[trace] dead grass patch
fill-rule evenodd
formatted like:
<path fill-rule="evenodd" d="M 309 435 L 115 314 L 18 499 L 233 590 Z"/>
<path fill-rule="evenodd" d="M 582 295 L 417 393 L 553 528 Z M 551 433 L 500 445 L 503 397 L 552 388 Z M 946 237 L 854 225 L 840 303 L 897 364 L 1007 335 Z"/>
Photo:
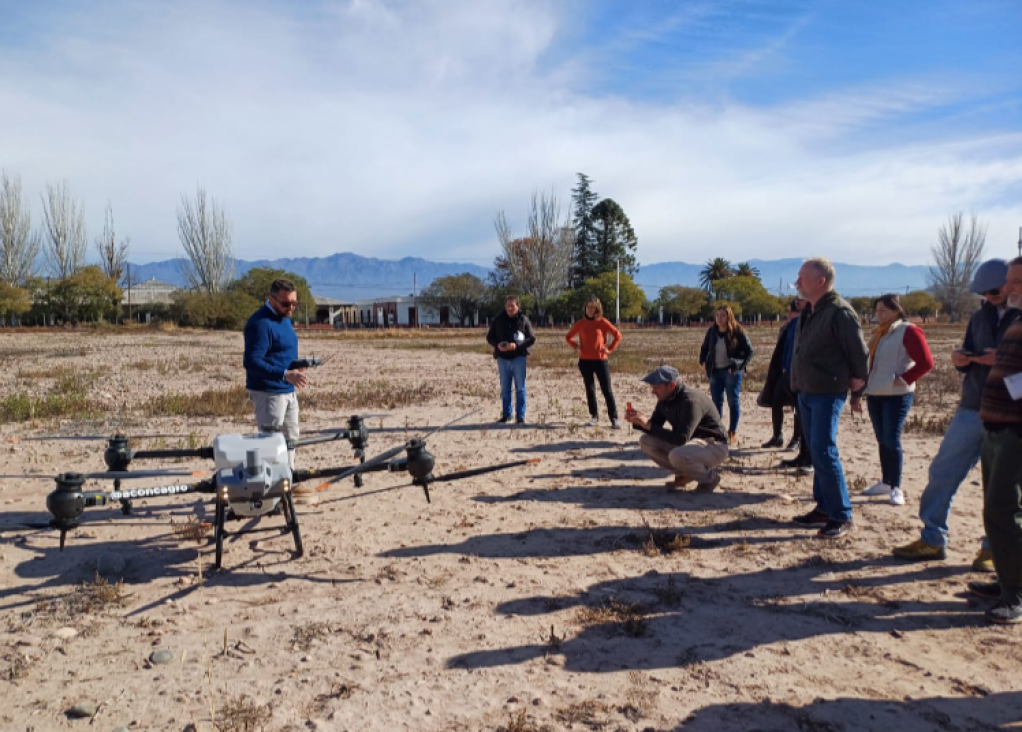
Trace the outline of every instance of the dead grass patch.
<path fill-rule="evenodd" d="M 183 394 L 171 392 L 154 397 L 142 406 L 143 413 L 150 416 L 232 417 L 241 417 L 249 414 L 252 409 L 247 390 L 241 385 L 219 390 L 207 390 L 199 394 Z"/>
<path fill-rule="evenodd" d="M 227 701 L 218 711 L 218 718 L 213 724 L 219 732 L 257 732 L 264 729 L 272 718 L 272 712 L 270 704 L 258 704 L 245 693 L 235 698 Z"/>
<path fill-rule="evenodd" d="M 212 529 L 212 523 L 204 522 L 193 516 L 188 518 L 186 522 L 175 523 L 172 519 L 171 524 L 171 528 L 174 534 L 180 539 L 194 541 L 198 543 L 202 542 Z"/>
<path fill-rule="evenodd" d="M 915 414 L 911 414 L 906 420 L 903 427 L 903 433 L 918 433 L 932 435 L 941 435 L 945 434 L 954 414 L 936 415 L 925 417 Z"/>
<path fill-rule="evenodd" d="M 83 616 L 93 615 L 126 605 L 129 599 L 124 590 L 123 580 L 111 583 L 97 573 L 93 582 L 83 582 L 78 585 L 68 594 L 62 597 L 42 600 L 36 604 L 36 611 L 42 616 L 52 622 L 69 623 L 81 620 Z"/>
<path fill-rule="evenodd" d="M 641 637 L 646 633 L 648 622 L 648 614 L 646 609 L 642 604 L 622 602 L 612 597 L 603 604 L 596 606 L 586 606 L 579 608 L 577 615 L 578 621 L 585 626 L 613 624 L 619 626 L 624 633 L 631 637 Z"/>
<path fill-rule="evenodd" d="M 664 556 L 680 552 L 690 547 L 692 539 L 691 535 L 665 528 L 654 528 L 643 518 L 643 524 L 647 532 L 647 536 L 641 545 L 641 552 L 647 556 L 653 557 Z"/>
<path fill-rule="evenodd" d="M 323 390 L 315 391 L 305 390 L 302 395 L 302 408 L 326 411 L 356 411 L 366 409 L 383 409 L 392 410 L 400 407 L 423 404 L 440 396 L 440 390 L 436 384 L 426 382 L 415 384 L 393 382 L 383 380 L 357 381 L 334 387 L 327 391 Z"/>
<path fill-rule="evenodd" d="M 559 710 L 554 713 L 554 718 L 570 727 L 576 724 L 582 724 L 590 729 L 599 730 L 609 725 L 611 721 L 606 717 L 611 707 L 601 702 L 590 699 Z"/>
<path fill-rule="evenodd" d="M 320 621 L 314 621 L 297 627 L 294 629 L 291 641 L 293 647 L 301 651 L 308 651 L 314 643 L 329 636 L 332 632 L 328 623 Z"/>

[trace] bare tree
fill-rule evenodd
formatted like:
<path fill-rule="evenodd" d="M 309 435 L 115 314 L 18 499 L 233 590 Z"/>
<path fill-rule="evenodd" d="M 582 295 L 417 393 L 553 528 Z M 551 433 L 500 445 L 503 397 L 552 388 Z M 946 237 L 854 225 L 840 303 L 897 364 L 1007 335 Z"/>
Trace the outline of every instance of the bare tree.
<path fill-rule="evenodd" d="M 548 302 L 565 289 L 569 281 L 575 235 L 569 219 L 560 222 L 560 208 L 556 196 L 533 192 L 526 235 L 519 238 L 513 236 L 502 210 L 495 219 L 495 227 L 503 253 L 498 256 L 495 266 L 505 279 L 508 286 L 534 298 L 539 317 L 545 316 Z"/>
<path fill-rule="evenodd" d="M 130 242 L 130 237 L 126 237 L 118 243 L 116 236 L 111 204 L 108 202 L 105 215 L 104 228 L 101 236 L 97 237 L 95 243 L 97 251 L 100 257 L 100 266 L 105 275 L 115 282 L 119 282 L 121 278 L 128 253 Z"/>
<path fill-rule="evenodd" d="M 72 197 L 67 181 L 65 180 L 57 185 L 47 184 L 47 194 L 42 197 L 45 232 L 47 237 L 45 251 L 51 269 L 56 276 L 62 280 L 77 272 L 84 265 L 87 245 L 83 206 Z"/>
<path fill-rule="evenodd" d="M 207 197 L 204 187 L 199 186 L 193 201 L 183 194 L 177 216 L 179 237 L 188 259 L 182 262 L 183 273 L 190 286 L 211 293 L 223 292 L 233 277 L 234 263 L 231 226 L 222 207 L 211 197 Z"/>
<path fill-rule="evenodd" d="M 34 272 L 40 247 L 39 234 L 31 230 L 31 215 L 27 207 L 23 205 L 20 176 L 8 176 L 7 171 L 0 171 L 0 279 L 10 285 L 17 286 L 24 283 Z"/>
<path fill-rule="evenodd" d="M 930 288 L 937 299 L 954 320 L 958 320 L 972 309 L 974 298 L 968 289 L 975 269 L 982 259 L 986 236 L 986 226 L 979 224 L 977 217 L 972 214 L 967 228 L 962 220 L 964 215 L 960 212 L 949 217 L 947 222 L 941 226 L 938 232 L 938 243 L 931 248 L 934 264 L 928 269 Z"/>

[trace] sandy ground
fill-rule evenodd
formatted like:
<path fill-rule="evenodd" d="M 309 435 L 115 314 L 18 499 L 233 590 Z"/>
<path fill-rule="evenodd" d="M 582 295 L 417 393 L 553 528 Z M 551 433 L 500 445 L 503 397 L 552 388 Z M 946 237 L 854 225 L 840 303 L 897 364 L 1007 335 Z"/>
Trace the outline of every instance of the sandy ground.
<path fill-rule="evenodd" d="M 397 474 L 371 473 L 360 490 L 346 480 L 300 511 L 306 554 L 295 559 L 290 535 L 273 531 L 229 536 L 222 571 L 213 571 L 212 545 L 184 539 L 170 525 L 212 516 L 211 505 L 191 496 L 139 501 L 131 518 L 109 508 L 91 509 L 61 554 L 56 532 L 23 526 L 47 520 L 43 500 L 53 484 L 44 480 L 0 479 L 0 730 L 106 729 L 157 730 L 680 730 L 981 730 L 1014 728 L 1022 719 L 1020 630 L 986 625 L 981 614 L 988 604 L 964 593 L 981 530 L 979 470 L 965 482 L 953 511 L 949 559 L 926 565 L 902 564 L 888 555 L 891 547 L 918 537 L 917 503 L 940 436 L 913 433 L 905 438 L 907 506 L 854 495 L 857 531 L 839 542 L 823 543 L 788 522 L 810 506 L 811 481 L 771 469 L 785 453 L 759 449 L 770 433 L 769 413 L 743 394 L 742 440 L 719 491 L 706 496 L 666 490 L 664 473 L 642 457 L 633 431 L 601 428 L 587 428 L 581 380 L 573 371 L 539 367 L 529 372 L 529 426 L 495 426 L 499 405 L 495 365 L 488 356 L 456 349 L 402 348 L 403 341 L 303 340 L 303 352 L 332 356 L 302 399 L 331 394 L 334 385 L 371 380 L 383 394 L 419 389 L 424 397 L 371 421 L 370 455 L 470 411 L 476 413 L 428 440 L 440 473 L 523 458 L 541 457 L 541 464 L 435 486 L 431 505 L 418 487 L 373 492 L 408 482 Z M 51 392 L 61 373 L 88 374 L 90 398 L 108 412 L 98 423 L 29 422 L 0 425 L 2 438 L 38 436 L 58 430 L 194 433 L 203 445 L 220 433 L 249 431 L 250 419 L 143 416 L 140 406 L 162 393 L 225 389 L 242 383 L 240 334 L 152 333 L 142 335 L 0 334 L 6 368 L 0 397 Z M 4 441 L 5 474 L 101 470 L 103 441 Z M 869 422 L 845 412 L 839 440 L 847 475 L 860 488 L 880 478 Z M 68 605 L 96 584 L 97 568 L 112 582 L 123 580 L 124 605 Z M 299 466 L 341 465 L 350 461 L 350 446 L 339 442 L 300 451 Z M 652 399 L 633 375 L 615 375 L 617 399 L 648 410 Z M 340 406 L 303 412 L 307 430 L 341 424 L 356 409 Z M 92 720 L 65 716 L 76 703 L 99 707 Z M 179 446 L 187 440 L 163 437 L 140 446 Z M 209 470 L 203 460 L 161 465 Z M 257 526 L 277 528 L 283 520 L 269 516 Z"/>

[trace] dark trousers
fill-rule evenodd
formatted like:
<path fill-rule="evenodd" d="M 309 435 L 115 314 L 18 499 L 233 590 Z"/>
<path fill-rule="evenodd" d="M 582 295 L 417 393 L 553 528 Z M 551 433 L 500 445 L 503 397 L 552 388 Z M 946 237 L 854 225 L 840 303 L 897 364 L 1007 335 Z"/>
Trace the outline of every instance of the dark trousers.
<path fill-rule="evenodd" d="M 1022 602 L 1022 485 L 1022 437 L 1010 430 L 992 432 L 985 429 L 981 455 L 982 476 L 984 493 L 984 524 L 998 578 L 1001 584 L 1001 600 L 1014 605 Z"/>
<path fill-rule="evenodd" d="M 597 379 L 605 399 L 609 418 L 615 420 L 619 417 L 612 389 L 608 360 L 603 359 L 580 359 L 577 364 L 584 381 L 587 403 L 590 415 L 596 419 L 598 412 L 595 385 Z"/>
<path fill-rule="evenodd" d="M 866 398 L 868 411 L 878 443 L 882 480 L 890 487 L 900 487 L 903 467 L 903 453 L 901 439 L 903 426 L 913 402 L 913 392 L 901 395 L 879 396 L 868 395 Z"/>
<path fill-rule="evenodd" d="M 801 440 L 801 422 L 797 405 L 797 397 L 790 391 L 790 383 L 788 374 L 784 373 L 776 382 L 773 392 L 773 399 L 771 404 L 773 431 L 774 437 L 781 437 L 783 429 L 784 409 L 787 406 L 794 406 L 794 420 L 792 440 Z"/>

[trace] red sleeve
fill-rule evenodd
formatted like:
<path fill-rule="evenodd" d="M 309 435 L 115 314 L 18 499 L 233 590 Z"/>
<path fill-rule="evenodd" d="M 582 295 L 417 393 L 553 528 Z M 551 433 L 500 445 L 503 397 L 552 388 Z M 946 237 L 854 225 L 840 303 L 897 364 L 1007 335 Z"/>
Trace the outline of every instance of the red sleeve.
<path fill-rule="evenodd" d="M 583 321 L 579 320 L 574 323 L 572 327 L 567 334 L 565 338 L 566 342 L 574 348 L 576 345 L 572 338 L 579 334 L 582 322 Z"/>
<path fill-rule="evenodd" d="M 613 342 L 608 348 L 608 354 L 612 353 L 617 349 L 621 342 L 622 338 L 621 332 L 607 319 L 603 319 L 604 326 L 613 337 Z"/>
<path fill-rule="evenodd" d="M 900 376 L 907 384 L 912 384 L 934 368 L 934 360 L 929 348 L 922 330 L 913 324 L 906 328 L 903 338 L 903 343 L 910 358 L 914 361 L 916 365 Z"/>

